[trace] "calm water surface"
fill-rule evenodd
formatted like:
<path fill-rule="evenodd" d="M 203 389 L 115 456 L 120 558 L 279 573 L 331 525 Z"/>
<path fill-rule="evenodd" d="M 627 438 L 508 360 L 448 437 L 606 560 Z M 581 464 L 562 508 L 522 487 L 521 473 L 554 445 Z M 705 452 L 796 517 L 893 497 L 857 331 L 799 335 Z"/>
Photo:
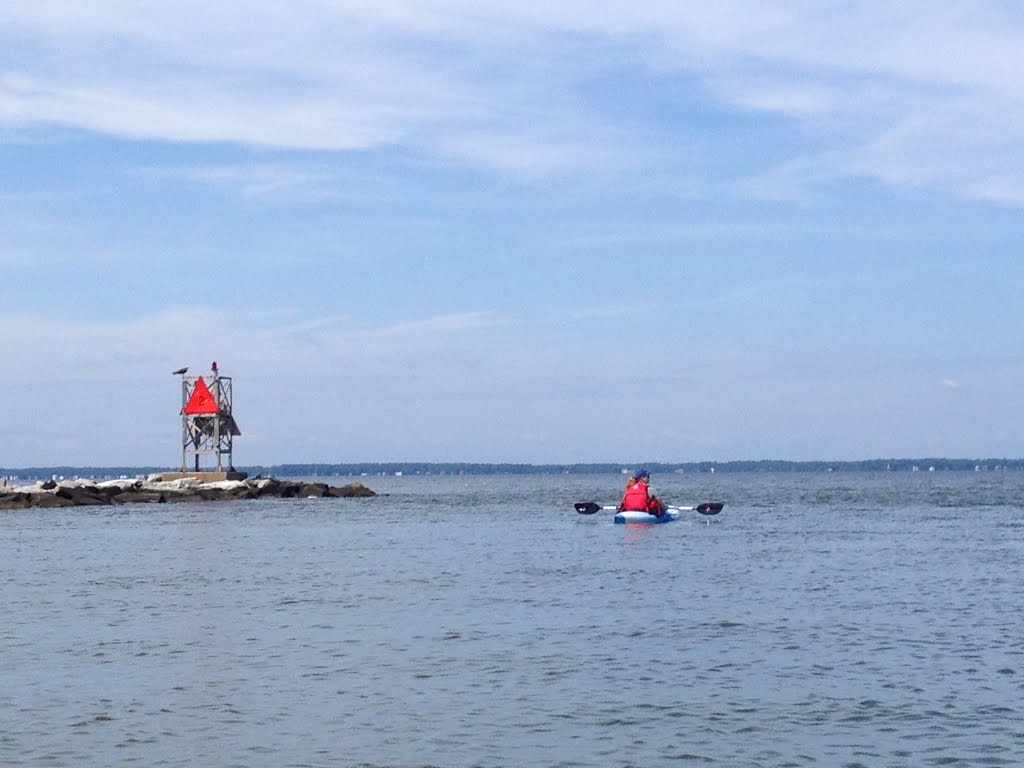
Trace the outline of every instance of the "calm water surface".
<path fill-rule="evenodd" d="M 655 487 L 673 503 L 724 500 L 726 510 L 714 519 L 692 514 L 669 526 L 613 526 L 609 513 L 576 515 L 574 500 L 617 501 L 619 476 L 366 477 L 379 498 L 282 500 L 0 512 L 0 596 L 3 600 L 0 765 L 7 766 L 1009 766 L 1024 765 L 1023 472 L 917 473 L 679 475 L 653 478 Z"/>

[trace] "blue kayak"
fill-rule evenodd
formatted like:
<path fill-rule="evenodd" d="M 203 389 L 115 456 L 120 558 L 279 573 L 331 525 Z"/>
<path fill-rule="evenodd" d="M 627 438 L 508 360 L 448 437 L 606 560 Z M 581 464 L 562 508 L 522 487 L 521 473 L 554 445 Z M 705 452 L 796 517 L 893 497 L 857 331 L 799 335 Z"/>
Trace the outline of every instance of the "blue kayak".
<path fill-rule="evenodd" d="M 669 509 L 659 516 L 653 515 L 643 511 L 626 511 L 618 512 L 614 517 L 614 522 L 621 524 L 657 524 L 671 522 L 677 520 L 680 515 L 679 510 Z"/>

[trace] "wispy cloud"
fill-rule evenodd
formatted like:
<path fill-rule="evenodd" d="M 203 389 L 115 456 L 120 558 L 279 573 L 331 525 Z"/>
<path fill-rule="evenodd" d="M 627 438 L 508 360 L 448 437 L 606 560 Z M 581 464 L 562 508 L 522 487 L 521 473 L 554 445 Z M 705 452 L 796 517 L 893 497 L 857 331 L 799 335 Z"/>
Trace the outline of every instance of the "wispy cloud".
<path fill-rule="evenodd" d="M 243 198 L 255 200 L 322 200 L 335 196 L 335 178 L 325 172 L 306 169 L 294 164 L 257 163 L 246 164 L 195 165 L 178 167 L 158 166 L 142 169 L 142 173 L 157 177 L 237 190 Z"/>
<path fill-rule="evenodd" d="M 811 141 L 808 149 L 746 169 L 766 195 L 773 177 L 787 185 L 863 175 L 896 185 L 926 185 L 1015 204 L 1024 196 L 1019 148 L 1024 142 L 1024 106 L 1014 74 L 1024 66 L 1024 22 L 999 2 L 905 3 L 890 7 L 840 2 L 800 3 L 730 1 L 689 6 L 614 1 L 601 5 L 408 0 L 388 4 L 303 2 L 230 5 L 113 2 L 85 11 L 70 4 L 44 1 L 1 11 L 0 121 L 9 124 L 56 123 L 124 137 L 193 142 L 228 141 L 270 146 L 344 150 L 407 145 L 483 167 L 525 175 L 647 164 L 652 137 L 669 143 L 683 125 L 632 109 L 616 109 L 616 90 L 595 99 L 594 82 L 623 74 L 677 81 L 672 91 L 698 93 L 708 108 L 777 115 Z M 816 168 L 798 178 L 792 169 Z"/>
<path fill-rule="evenodd" d="M 154 376 L 188 362 L 198 364 L 230 355 L 235 366 L 267 375 L 278 375 L 285 371 L 301 371 L 306 375 L 331 375 L 339 362 L 356 372 L 366 363 L 384 358 L 397 362 L 392 374 L 399 374 L 402 358 L 422 360 L 472 334 L 495 326 L 499 319 L 484 312 L 438 315 L 410 321 L 365 327 L 345 316 L 307 320 L 290 310 L 230 312 L 208 307 L 178 307 L 121 322 L 73 322 L 36 315 L 0 313 L 0 323 L 11 331 L 2 344 L 5 368 L 36 379 L 109 379 Z"/>
<path fill-rule="evenodd" d="M 610 304 L 588 307 L 573 311 L 570 316 L 575 320 L 591 320 L 599 318 L 613 318 L 634 317 L 654 312 L 657 308 L 650 303 L 628 304 L 610 303 Z"/>

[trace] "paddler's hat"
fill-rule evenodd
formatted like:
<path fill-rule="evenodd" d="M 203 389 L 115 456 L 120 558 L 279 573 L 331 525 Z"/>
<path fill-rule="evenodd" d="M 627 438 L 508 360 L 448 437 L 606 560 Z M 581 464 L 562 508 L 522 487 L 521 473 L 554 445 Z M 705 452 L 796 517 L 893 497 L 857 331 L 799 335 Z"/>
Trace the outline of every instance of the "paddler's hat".
<path fill-rule="evenodd" d="M 649 478 L 650 476 L 649 472 L 645 469 L 641 469 L 634 475 L 638 479 Z"/>

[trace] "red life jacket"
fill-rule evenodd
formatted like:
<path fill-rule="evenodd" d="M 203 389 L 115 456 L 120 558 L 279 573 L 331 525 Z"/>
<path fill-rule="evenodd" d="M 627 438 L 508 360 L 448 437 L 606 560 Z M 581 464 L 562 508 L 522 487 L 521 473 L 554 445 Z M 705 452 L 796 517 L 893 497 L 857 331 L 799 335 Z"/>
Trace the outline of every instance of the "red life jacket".
<path fill-rule="evenodd" d="M 621 509 L 625 511 L 647 511 L 649 507 L 648 488 L 647 483 L 642 480 L 639 480 L 627 488 L 620 504 Z"/>

